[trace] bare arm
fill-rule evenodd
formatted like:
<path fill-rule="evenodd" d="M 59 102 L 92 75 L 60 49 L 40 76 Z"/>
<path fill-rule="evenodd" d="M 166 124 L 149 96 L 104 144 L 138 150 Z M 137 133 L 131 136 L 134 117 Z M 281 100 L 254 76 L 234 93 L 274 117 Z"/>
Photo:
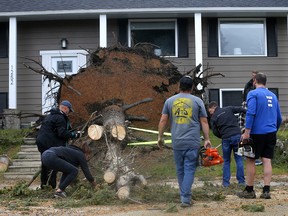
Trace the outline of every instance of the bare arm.
<path fill-rule="evenodd" d="M 245 132 L 242 134 L 241 139 L 249 139 L 250 137 L 250 135 L 251 129 L 245 128 Z"/>
<path fill-rule="evenodd" d="M 202 117 L 201 116 L 200 121 L 201 124 L 204 137 L 204 146 L 205 148 L 210 147 L 211 147 L 211 144 L 209 136 L 209 126 L 208 121 L 206 117 Z"/>
<path fill-rule="evenodd" d="M 162 148 L 164 144 L 164 137 L 163 137 L 166 126 L 168 122 L 168 115 L 166 114 L 162 114 L 162 115 L 159 122 L 158 129 L 158 144 L 159 148 Z"/>

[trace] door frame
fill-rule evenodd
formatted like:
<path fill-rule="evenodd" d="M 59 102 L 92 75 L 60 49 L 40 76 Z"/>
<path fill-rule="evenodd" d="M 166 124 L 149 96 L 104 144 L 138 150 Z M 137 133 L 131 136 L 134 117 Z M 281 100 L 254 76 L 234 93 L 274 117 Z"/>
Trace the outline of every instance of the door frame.
<path fill-rule="evenodd" d="M 42 57 L 42 64 L 47 71 L 53 73 L 57 73 L 57 68 L 54 68 L 53 65 L 55 66 L 55 60 L 59 59 L 59 61 L 67 60 L 72 61 L 72 65 L 73 71 L 68 72 L 62 75 L 63 77 L 66 75 L 70 75 L 78 73 L 79 69 L 84 68 L 87 66 L 87 58 L 88 52 L 85 50 L 44 50 L 39 52 Z M 42 108 L 42 112 L 43 114 L 48 111 L 52 108 L 57 106 L 57 102 L 53 96 L 53 92 L 57 91 L 57 83 L 56 83 L 52 81 L 49 83 L 49 79 L 44 81 L 44 76 L 42 76 L 42 102 L 41 104 Z M 51 94 L 50 97 L 46 94 L 49 92 Z"/>

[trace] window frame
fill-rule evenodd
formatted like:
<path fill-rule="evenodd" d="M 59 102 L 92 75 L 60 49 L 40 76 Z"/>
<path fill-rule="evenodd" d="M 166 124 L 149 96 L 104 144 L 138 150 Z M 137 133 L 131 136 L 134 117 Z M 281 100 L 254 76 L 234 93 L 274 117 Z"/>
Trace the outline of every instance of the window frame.
<path fill-rule="evenodd" d="M 162 56 L 165 57 L 178 57 L 178 24 L 177 19 L 129 19 L 128 22 L 128 47 L 131 47 L 131 23 L 136 22 L 144 22 L 148 23 L 159 22 L 174 22 L 174 26 L 175 40 L 175 55 L 173 56 Z"/>
<path fill-rule="evenodd" d="M 221 89 L 220 87 L 219 92 L 219 106 L 222 107 L 223 107 L 223 92 L 225 92 L 230 91 L 228 92 L 235 91 L 241 91 L 242 95 L 243 94 L 243 90 L 245 89 L 241 88 L 223 88 Z"/>
<path fill-rule="evenodd" d="M 268 55 L 268 47 L 267 42 L 268 44 L 267 33 L 267 27 L 266 18 L 219 18 L 218 21 L 217 27 L 218 33 L 217 31 L 218 41 L 218 49 L 219 51 L 218 56 L 223 58 L 228 57 L 267 57 Z M 229 55 L 223 55 L 221 52 L 221 38 L 220 29 L 220 25 L 222 21 L 231 21 L 231 22 L 235 21 L 235 23 L 248 22 L 252 22 L 250 23 L 262 21 L 264 26 L 263 32 L 264 42 L 263 41 L 264 47 L 263 47 L 265 50 L 263 55 L 257 54 L 259 55 L 246 55 L 238 54 L 240 55 L 235 54 Z"/>

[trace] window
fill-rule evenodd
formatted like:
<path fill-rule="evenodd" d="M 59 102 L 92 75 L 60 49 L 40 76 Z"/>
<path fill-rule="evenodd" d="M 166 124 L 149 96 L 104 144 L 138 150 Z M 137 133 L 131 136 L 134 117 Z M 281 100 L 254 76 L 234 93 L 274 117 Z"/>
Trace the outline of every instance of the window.
<path fill-rule="evenodd" d="M 228 20 L 224 20 L 220 19 L 219 24 L 219 56 L 267 56 L 266 42 L 265 31 L 266 33 L 265 26 L 265 20 L 244 20 L 238 21 Z"/>
<path fill-rule="evenodd" d="M 234 106 L 242 106 L 243 98 L 243 89 L 239 88 L 235 89 L 209 89 L 209 104 L 211 101 L 215 101 L 218 103 L 219 107 Z M 278 99 L 279 99 L 279 92 L 278 88 L 268 88 L 269 90 L 275 94 Z"/>
<path fill-rule="evenodd" d="M 231 19 L 225 18 L 221 19 L 213 18 L 208 18 L 208 56 L 211 57 L 247 57 L 245 56 L 254 57 L 263 56 L 276 57 L 278 54 L 277 44 L 276 25 L 276 18 L 256 19 Z"/>
<path fill-rule="evenodd" d="M 3 113 L 4 109 L 7 109 L 8 107 L 8 93 L 4 92 L 5 93 L 1 92 L 0 95 L 0 113 Z"/>
<path fill-rule="evenodd" d="M 209 89 L 209 102 L 214 101 L 216 101 L 219 105 L 220 107 L 233 106 L 242 106 L 243 93 L 243 89 Z"/>
<path fill-rule="evenodd" d="M 243 89 L 220 89 L 220 107 L 233 106 L 242 106 L 243 96 Z"/>
<path fill-rule="evenodd" d="M 7 58 L 8 56 L 8 45 L 9 39 L 8 40 L 9 31 L 8 33 L 9 29 L 8 23 L 6 23 L 0 22 L 0 58 Z"/>
<path fill-rule="evenodd" d="M 178 51 L 177 36 L 177 24 L 176 20 L 129 20 L 129 33 L 128 46 L 133 47 L 139 43 L 147 43 L 152 44 L 155 48 L 154 47 L 155 54 L 163 56 L 178 56 L 177 49 Z"/>

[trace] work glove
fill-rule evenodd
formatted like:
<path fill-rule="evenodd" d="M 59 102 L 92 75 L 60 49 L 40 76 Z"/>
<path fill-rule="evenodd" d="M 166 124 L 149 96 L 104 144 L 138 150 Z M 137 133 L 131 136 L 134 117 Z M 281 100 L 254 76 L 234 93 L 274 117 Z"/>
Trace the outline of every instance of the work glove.
<path fill-rule="evenodd" d="M 82 137 L 82 136 L 84 132 L 80 131 L 76 131 L 78 132 L 74 132 L 74 138 L 78 138 Z"/>

